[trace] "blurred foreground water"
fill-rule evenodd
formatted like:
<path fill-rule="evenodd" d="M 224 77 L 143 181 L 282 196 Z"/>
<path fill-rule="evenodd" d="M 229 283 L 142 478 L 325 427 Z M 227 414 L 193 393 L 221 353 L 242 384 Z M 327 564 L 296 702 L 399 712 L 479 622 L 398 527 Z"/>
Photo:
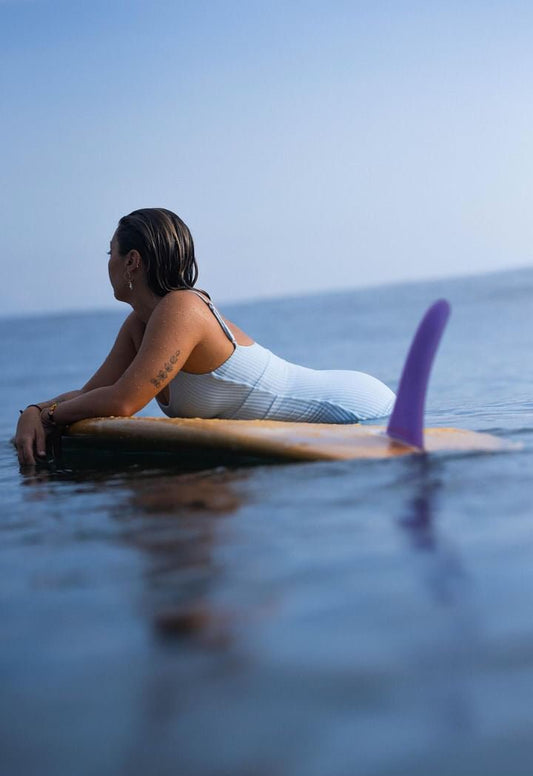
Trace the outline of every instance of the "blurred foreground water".
<path fill-rule="evenodd" d="M 531 700 L 533 693 L 533 514 L 531 509 L 533 405 L 533 271 L 525 270 L 474 278 L 406 285 L 236 306 L 223 311 L 263 344 L 285 357 L 313 367 L 353 368 L 371 372 L 395 388 L 411 335 L 426 306 L 440 295 L 449 298 L 454 310 L 432 375 L 426 425 L 451 425 L 494 433 L 524 444 L 523 451 L 492 455 L 470 454 L 404 458 L 388 461 L 316 463 L 182 471 L 171 460 L 69 461 L 21 474 L 9 442 L 20 407 L 82 384 L 106 355 L 123 315 L 99 313 L 1 321 L 1 499 L 0 760 L 3 774 L 170 776 L 352 776 L 356 774 L 422 776 L 513 776 L 532 773 Z M 160 414 L 153 404 L 142 414 Z"/>

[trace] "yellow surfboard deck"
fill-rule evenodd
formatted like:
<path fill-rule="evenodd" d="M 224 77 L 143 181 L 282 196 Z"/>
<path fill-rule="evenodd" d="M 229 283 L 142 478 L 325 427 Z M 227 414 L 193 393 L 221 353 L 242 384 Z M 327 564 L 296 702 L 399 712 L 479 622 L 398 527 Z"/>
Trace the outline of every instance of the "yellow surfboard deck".
<path fill-rule="evenodd" d="M 451 451 L 470 451 L 491 452 L 518 449 L 517 445 L 489 434 L 451 428 L 429 428 L 424 431 L 424 451 L 390 439 L 386 435 L 384 426 L 315 424 L 254 420 L 193 419 L 137 417 L 107 417 L 82 420 L 73 424 L 65 431 L 65 436 L 74 441 L 101 447 L 112 446 L 116 449 L 149 452 L 211 453 L 219 452 L 262 458 L 295 461 L 358 459 L 380 459 L 424 452 Z"/>

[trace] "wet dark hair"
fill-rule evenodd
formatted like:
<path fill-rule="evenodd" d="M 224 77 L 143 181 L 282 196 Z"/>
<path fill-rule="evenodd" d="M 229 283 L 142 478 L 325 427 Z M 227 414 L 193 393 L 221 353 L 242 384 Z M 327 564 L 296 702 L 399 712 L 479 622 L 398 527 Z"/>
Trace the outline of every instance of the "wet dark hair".
<path fill-rule="evenodd" d="M 120 219 L 116 232 L 116 237 L 120 253 L 124 255 L 131 250 L 137 250 L 141 256 L 149 288 L 160 297 L 173 290 L 194 287 L 198 276 L 198 268 L 195 257 L 193 239 L 187 226 L 174 212 L 161 208 L 146 208 L 136 210 Z"/>

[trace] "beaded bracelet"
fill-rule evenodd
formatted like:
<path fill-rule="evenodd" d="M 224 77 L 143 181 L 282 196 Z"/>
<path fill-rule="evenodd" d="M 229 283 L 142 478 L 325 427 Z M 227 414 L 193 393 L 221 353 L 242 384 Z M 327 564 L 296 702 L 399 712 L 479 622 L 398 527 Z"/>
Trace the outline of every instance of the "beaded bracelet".
<path fill-rule="evenodd" d="M 54 402 L 51 406 L 47 408 L 48 410 L 48 422 L 53 425 L 55 426 L 56 422 L 54 418 L 54 413 L 58 405 L 58 402 Z"/>

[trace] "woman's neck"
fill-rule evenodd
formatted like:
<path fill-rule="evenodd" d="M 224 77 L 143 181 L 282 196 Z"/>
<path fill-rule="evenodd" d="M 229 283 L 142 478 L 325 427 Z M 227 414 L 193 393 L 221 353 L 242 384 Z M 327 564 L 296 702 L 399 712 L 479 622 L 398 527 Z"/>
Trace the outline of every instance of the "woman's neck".
<path fill-rule="evenodd" d="M 162 298 L 154 293 L 146 287 L 144 289 L 143 287 L 132 290 L 131 297 L 128 302 L 131 306 L 138 317 L 142 321 L 146 324 L 154 310 L 161 300 Z"/>

